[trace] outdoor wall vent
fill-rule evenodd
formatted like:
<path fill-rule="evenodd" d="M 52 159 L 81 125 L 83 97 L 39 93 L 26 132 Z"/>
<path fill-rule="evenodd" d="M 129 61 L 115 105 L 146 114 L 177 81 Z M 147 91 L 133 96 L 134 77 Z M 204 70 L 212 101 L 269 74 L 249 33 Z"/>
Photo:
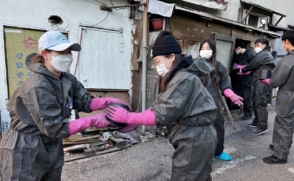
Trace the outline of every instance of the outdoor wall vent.
<path fill-rule="evenodd" d="M 62 24 L 63 22 L 62 18 L 56 15 L 53 15 L 48 18 L 48 22 L 50 23 L 54 26 L 58 26 Z"/>

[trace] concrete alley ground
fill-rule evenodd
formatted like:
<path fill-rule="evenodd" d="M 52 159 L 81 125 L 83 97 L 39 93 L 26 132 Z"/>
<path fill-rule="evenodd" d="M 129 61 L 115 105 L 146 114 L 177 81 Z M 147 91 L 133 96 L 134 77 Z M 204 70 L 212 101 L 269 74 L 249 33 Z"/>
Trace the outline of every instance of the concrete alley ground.
<path fill-rule="evenodd" d="M 151 142 L 140 143 L 129 148 L 121 151 L 105 155 L 98 156 L 66 163 L 63 169 L 62 178 L 63 181 L 165 181 L 169 180 L 171 171 L 171 162 L 173 149 L 165 138 L 158 138 Z M 242 121 L 236 117 L 236 126 L 237 130 L 233 130 L 232 126 L 227 121 L 226 127 L 225 151 L 231 154 L 234 160 L 229 162 L 225 162 L 217 160 L 214 161 L 212 175 L 214 181 L 294 181 L 294 151 L 293 144 L 291 149 L 287 164 L 275 165 L 270 165 L 263 163 L 262 158 L 271 155 L 272 151 L 267 147 L 271 142 L 275 112 L 270 110 L 269 117 L 269 131 L 265 135 L 255 136 L 251 134 L 252 129 L 246 126 L 253 120 Z"/>

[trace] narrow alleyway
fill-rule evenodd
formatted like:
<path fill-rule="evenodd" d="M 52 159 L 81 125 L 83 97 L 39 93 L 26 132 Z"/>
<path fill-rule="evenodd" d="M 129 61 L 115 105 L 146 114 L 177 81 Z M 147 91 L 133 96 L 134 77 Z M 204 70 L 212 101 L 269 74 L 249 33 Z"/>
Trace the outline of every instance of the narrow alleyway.
<path fill-rule="evenodd" d="M 68 163 L 64 166 L 62 178 L 63 181 L 164 181 L 169 180 L 171 169 L 171 161 L 173 150 L 167 139 L 159 138 L 152 142 L 140 143 L 122 151 L 100 156 L 76 161 Z M 267 147 L 271 142 L 275 112 L 271 111 L 269 117 L 270 131 L 263 135 L 255 137 L 251 133 L 251 128 L 245 126 L 252 120 L 244 121 L 236 118 L 236 126 L 237 130 L 234 131 L 229 123 L 226 123 L 226 138 L 225 145 L 226 151 L 232 155 L 234 160 L 230 162 L 223 162 L 218 160 L 214 160 L 212 176 L 214 181 L 274 181 L 278 180 L 289 181 L 294 180 L 294 148 L 291 149 L 287 164 L 277 165 L 268 165 L 263 163 L 262 158 L 271 155 L 272 151 Z"/>

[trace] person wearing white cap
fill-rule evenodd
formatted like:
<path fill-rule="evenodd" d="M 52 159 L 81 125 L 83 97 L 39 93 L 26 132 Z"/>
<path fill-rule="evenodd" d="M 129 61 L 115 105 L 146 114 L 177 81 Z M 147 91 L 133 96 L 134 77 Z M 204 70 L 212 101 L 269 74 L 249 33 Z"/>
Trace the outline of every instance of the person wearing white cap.
<path fill-rule="evenodd" d="M 113 98 L 95 98 L 89 94 L 80 82 L 71 74 L 68 71 L 73 60 L 71 51 L 81 51 L 81 46 L 76 43 L 70 43 L 66 37 L 61 33 L 57 31 L 52 31 L 44 33 L 39 40 L 39 54 L 32 54 L 27 57 L 26 64 L 29 69 L 34 73 L 31 77 L 21 84 L 11 97 L 7 107 L 11 117 L 11 123 L 10 127 L 4 134 L 0 144 L 0 180 L 13 180 L 56 181 L 61 180 L 61 173 L 64 162 L 64 157 L 62 139 L 79 132 L 89 127 L 96 127 L 100 128 L 107 127 L 117 127 L 116 124 L 108 122 L 105 117 L 105 113 L 98 114 L 93 116 L 77 119 L 69 122 L 72 108 L 78 111 L 89 112 L 105 109 L 109 103 L 121 103 L 127 105 L 124 101 Z"/>

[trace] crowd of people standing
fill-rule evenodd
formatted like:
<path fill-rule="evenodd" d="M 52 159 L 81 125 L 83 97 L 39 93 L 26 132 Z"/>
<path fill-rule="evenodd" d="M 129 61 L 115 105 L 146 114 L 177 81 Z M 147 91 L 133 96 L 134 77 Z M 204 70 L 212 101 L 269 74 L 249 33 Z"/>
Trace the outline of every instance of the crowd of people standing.
<path fill-rule="evenodd" d="M 3 180 L 60 180 L 64 157 L 62 146 L 62 139 L 79 132 L 89 127 L 120 127 L 121 132 L 128 132 L 136 129 L 138 125 L 155 126 L 153 125 L 170 126 L 169 140 L 175 150 L 172 159 L 172 168 L 171 181 L 180 181 L 211 180 L 213 157 L 227 162 L 234 159 L 224 151 L 225 131 L 222 95 L 238 106 L 243 106 L 244 114 L 243 120 L 250 120 L 254 114 L 253 122 L 247 126 L 256 128 L 251 134 L 260 135 L 268 131 L 268 118 L 267 105 L 272 88 L 279 87 L 277 98 L 277 114 L 275 120 L 273 139 L 269 147 L 274 151 L 273 155 L 263 159 L 264 162 L 269 164 L 286 163 L 292 142 L 294 123 L 294 74 L 292 70 L 294 66 L 294 30 L 289 30 L 282 35 L 283 47 L 289 53 L 277 63 L 271 52 L 268 39 L 264 38 L 255 39 L 255 49 L 248 48 L 241 42 L 236 43 L 235 52 L 239 56 L 233 68 L 237 70 L 237 75 L 240 85 L 241 92 L 238 96 L 233 90 L 230 76 L 227 69 L 217 58 L 216 42 L 210 39 L 202 42 L 199 49 L 199 57 L 194 58 L 190 55 L 183 55 L 181 46 L 170 32 L 162 31 L 158 36 L 152 48 L 152 57 L 160 78 L 160 92 L 151 107 L 142 112 L 134 112 L 121 106 L 128 106 L 127 102 L 112 98 L 96 98 L 89 94 L 77 78 L 68 72 L 73 59 L 71 51 L 81 51 L 81 46 L 76 43 L 70 43 L 64 35 L 57 31 L 46 32 L 39 40 L 39 53 L 29 56 L 27 60 L 27 66 L 34 74 L 15 91 L 8 103 L 8 110 L 11 116 L 11 126 L 4 134 L 0 144 L 0 175 Z M 89 117 L 68 121 L 72 109 L 87 112 L 105 109 L 107 113 L 102 113 Z"/>

